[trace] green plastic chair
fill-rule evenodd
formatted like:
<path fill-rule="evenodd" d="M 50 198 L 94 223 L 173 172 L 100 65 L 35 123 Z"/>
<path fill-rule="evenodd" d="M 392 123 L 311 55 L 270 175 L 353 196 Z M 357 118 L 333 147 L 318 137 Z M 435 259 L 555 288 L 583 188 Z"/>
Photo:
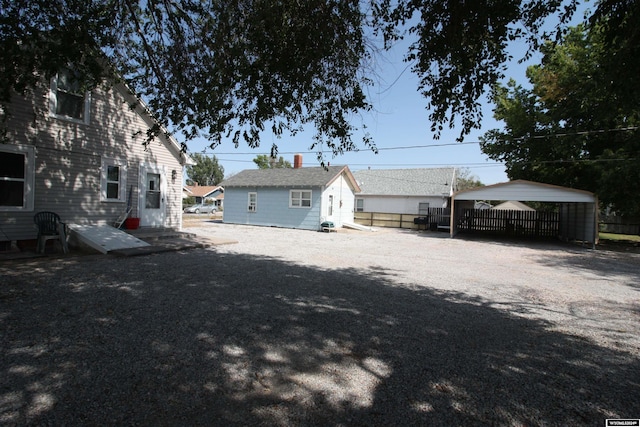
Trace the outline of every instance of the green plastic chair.
<path fill-rule="evenodd" d="M 65 228 L 67 227 L 61 220 L 59 215 L 53 212 L 43 211 L 34 215 L 34 222 L 38 228 L 37 247 L 37 253 L 45 253 L 45 249 L 46 241 L 52 239 L 58 239 L 62 246 L 63 251 L 65 254 L 69 252 L 67 241 Z"/>

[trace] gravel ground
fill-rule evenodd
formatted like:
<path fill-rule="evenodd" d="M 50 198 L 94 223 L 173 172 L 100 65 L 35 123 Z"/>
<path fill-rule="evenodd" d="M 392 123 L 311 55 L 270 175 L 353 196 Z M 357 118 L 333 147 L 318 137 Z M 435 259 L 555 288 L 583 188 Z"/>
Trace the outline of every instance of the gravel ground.
<path fill-rule="evenodd" d="M 640 418 L 640 254 L 588 250 L 580 247 L 541 243 L 496 242 L 476 239 L 451 239 L 440 233 L 381 230 L 374 232 L 343 231 L 332 233 L 230 225 L 204 221 L 185 229 L 203 236 L 236 239 L 238 243 L 210 248 L 129 258 L 90 256 L 0 263 L 0 425 L 332 425 L 527 426 L 604 425 L 607 418 Z"/>

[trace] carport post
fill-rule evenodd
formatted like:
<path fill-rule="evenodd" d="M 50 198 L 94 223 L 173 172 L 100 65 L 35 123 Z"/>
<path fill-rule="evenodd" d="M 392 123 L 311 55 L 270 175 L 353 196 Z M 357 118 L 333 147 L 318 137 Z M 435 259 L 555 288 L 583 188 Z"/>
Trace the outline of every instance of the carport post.
<path fill-rule="evenodd" d="M 455 195 L 453 195 L 451 199 L 451 203 L 450 222 L 450 238 L 454 237 L 456 233 L 456 230 L 454 230 L 454 224 L 457 222 L 454 220 L 455 216 L 455 206 L 456 204 L 455 199 Z"/>

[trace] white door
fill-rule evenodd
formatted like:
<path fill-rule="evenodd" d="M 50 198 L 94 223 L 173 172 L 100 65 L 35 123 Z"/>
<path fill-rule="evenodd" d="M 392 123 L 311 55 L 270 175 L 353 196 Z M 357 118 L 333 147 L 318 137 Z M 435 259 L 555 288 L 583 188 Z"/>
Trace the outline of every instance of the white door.
<path fill-rule="evenodd" d="M 140 170 L 140 178 L 139 207 L 140 225 L 150 227 L 161 227 L 164 225 L 166 205 L 166 176 L 164 172 L 164 167 L 149 165 L 141 165 Z"/>

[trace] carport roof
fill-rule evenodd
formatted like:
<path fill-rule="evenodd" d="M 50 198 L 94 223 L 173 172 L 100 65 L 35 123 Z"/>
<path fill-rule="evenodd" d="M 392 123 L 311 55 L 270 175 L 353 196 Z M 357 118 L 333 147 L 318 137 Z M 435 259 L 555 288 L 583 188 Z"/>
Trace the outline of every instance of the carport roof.
<path fill-rule="evenodd" d="M 503 200 L 526 201 L 550 202 L 561 203 L 596 203 L 596 196 L 592 193 L 587 191 L 524 180 L 516 180 L 497 184 L 460 191 L 453 195 L 453 200 Z"/>

